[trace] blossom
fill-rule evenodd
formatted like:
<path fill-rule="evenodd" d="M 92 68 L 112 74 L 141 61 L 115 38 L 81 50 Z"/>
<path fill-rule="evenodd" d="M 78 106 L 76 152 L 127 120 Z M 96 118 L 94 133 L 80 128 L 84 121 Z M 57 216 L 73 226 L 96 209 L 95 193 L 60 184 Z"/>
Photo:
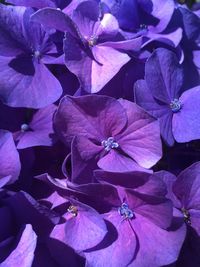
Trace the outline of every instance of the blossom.
<path fill-rule="evenodd" d="M 81 176 L 81 171 L 88 167 L 93 169 L 95 165 L 103 169 L 110 171 L 117 171 L 140 170 L 143 168 L 150 168 L 161 158 L 162 154 L 159 125 L 157 121 L 134 103 L 121 99 L 117 100 L 106 96 L 92 96 L 72 97 L 68 96 L 63 98 L 59 106 L 54 118 L 55 131 L 64 143 L 68 145 L 72 144 L 72 161 L 74 176 Z M 75 166 L 79 166 L 77 170 Z"/>
<path fill-rule="evenodd" d="M 199 266 L 199 256 L 197 252 L 199 248 L 200 222 L 199 224 L 200 216 L 199 218 L 200 210 L 199 201 L 200 195 L 199 186 L 200 178 L 199 174 L 200 168 L 200 163 L 196 162 L 184 170 L 176 177 L 169 173 L 164 173 L 163 179 L 167 185 L 168 189 L 168 197 L 173 201 L 173 205 L 179 212 L 180 216 L 185 223 L 187 227 L 187 234 L 184 245 L 180 254 L 180 257 L 177 266 L 181 266 L 179 264 L 183 266 L 188 266 L 189 262 L 189 259 L 193 258 L 193 266 Z"/>
<path fill-rule="evenodd" d="M 135 94 L 136 102 L 152 115 L 159 119 L 160 123 L 162 137 L 168 145 L 173 145 L 175 140 L 178 142 L 188 142 L 192 140 L 199 139 L 200 135 L 200 127 L 198 118 L 199 114 L 199 102 L 200 104 L 199 93 L 200 87 L 198 86 L 187 90 L 181 94 L 183 87 L 183 71 L 175 54 L 171 51 L 161 48 L 156 50 L 148 60 L 145 67 L 145 80 L 140 80 L 136 82 L 135 89 Z"/>
<path fill-rule="evenodd" d="M 65 31 L 64 47 L 65 57 L 65 63 L 68 69 L 76 75 L 80 82 L 80 86 L 87 92 L 95 93 L 101 90 L 105 84 L 107 84 L 130 59 L 127 53 L 127 50 L 139 51 L 141 46 L 141 37 L 126 41 L 119 33 L 119 28 L 118 23 L 115 17 L 109 13 L 105 13 L 102 18 L 100 12 L 98 3 L 95 1 L 83 1 L 73 11 L 71 19 L 66 13 L 53 9 L 47 8 L 37 11 L 32 17 L 32 21 L 36 21 L 45 25 L 61 31 Z"/>
<path fill-rule="evenodd" d="M 39 108 L 44 107 L 56 101 L 62 95 L 62 88 L 59 82 L 46 67 L 45 63 L 55 62 L 56 47 L 52 41 L 50 33 L 45 31 L 41 26 L 36 23 L 30 22 L 30 16 L 34 11 L 33 9 L 29 8 L 0 5 L 1 18 L 0 21 L 0 29 L 1 33 L 0 42 L 0 98 L 4 104 L 14 107 L 20 107 Z"/>
<path fill-rule="evenodd" d="M 65 218 L 70 218 L 60 226 L 56 226 L 50 235 L 73 247 L 75 250 L 86 258 L 86 266 L 105 266 L 109 260 L 109 255 L 113 255 L 113 259 L 109 264 L 112 266 L 148 266 L 148 265 L 157 266 L 165 265 L 176 261 L 183 242 L 185 237 L 185 229 L 184 224 L 181 218 L 172 215 L 172 206 L 170 201 L 165 198 L 166 190 L 164 183 L 154 175 L 139 172 L 122 174 L 113 173 L 109 173 L 102 171 L 95 171 L 96 179 L 102 183 L 85 184 L 77 186 L 69 182 L 65 183 L 61 180 L 52 178 L 48 176 L 43 178 L 57 190 L 61 194 L 66 197 L 70 195 L 72 202 L 74 198 L 82 201 L 91 203 L 92 207 L 97 209 L 106 223 L 107 228 L 107 232 L 103 240 L 95 246 L 89 239 L 93 238 L 87 233 L 93 230 L 89 225 L 84 223 L 85 218 L 81 224 L 81 218 L 82 208 L 80 208 L 78 203 L 74 202 L 75 216 L 71 215 L 71 209 L 65 214 Z M 74 233 L 73 228 L 77 229 L 76 223 L 82 229 L 82 233 L 72 238 L 69 232 L 71 228 Z M 77 218 L 80 209 L 80 215 L 78 219 Z M 75 221 L 80 219 L 80 223 Z"/>

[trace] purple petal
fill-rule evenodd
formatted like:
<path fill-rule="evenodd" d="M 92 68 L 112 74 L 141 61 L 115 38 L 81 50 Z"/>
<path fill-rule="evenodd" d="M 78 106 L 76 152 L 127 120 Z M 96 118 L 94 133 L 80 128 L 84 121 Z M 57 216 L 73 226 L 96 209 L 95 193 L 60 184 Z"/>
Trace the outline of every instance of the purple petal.
<path fill-rule="evenodd" d="M 134 103 L 130 102 L 126 100 L 119 100 L 127 112 L 128 120 L 128 124 L 126 130 L 119 136 L 119 140 L 117 140 L 121 149 L 133 159 L 141 166 L 145 168 L 149 168 L 153 166 L 162 156 L 162 152 L 160 136 L 160 130 L 158 121 L 157 121 L 142 109 Z"/>
<path fill-rule="evenodd" d="M 66 215 L 66 222 L 63 224 L 55 226 L 55 227 L 51 234 L 51 238 L 57 239 L 64 243 L 68 245 L 77 251 L 82 251 L 93 247 L 100 243 L 103 239 L 106 234 L 107 230 L 106 225 L 103 220 L 103 219 L 95 210 L 90 207 L 86 205 L 76 201 L 72 201 L 72 205 L 76 206 L 77 210 L 77 216 L 74 216 L 68 212 Z"/>
<path fill-rule="evenodd" d="M 179 28 L 174 31 L 169 33 L 164 34 L 162 33 L 157 33 L 153 31 L 153 29 L 146 34 L 146 37 L 150 39 L 149 40 L 145 42 L 144 41 L 143 47 L 144 47 L 153 41 L 156 41 L 161 42 L 168 45 L 175 47 L 177 47 L 181 41 L 182 37 L 182 32 L 183 32 L 181 28 Z"/>
<path fill-rule="evenodd" d="M 175 5 L 174 1 L 172 0 L 164 1 L 166 0 L 151 0 L 151 1 L 153 5 L 153 9 L 151 13 L 151 15 L 152 15 L 160 20 L 158 24 L 157 24 L 155 28 L 157 32 L 162 32 L 167 26 L 170 21 L 173 14 L 174 13 Z"/>
<path fill-rule="evenodd" d="M 79 29 L 81 34 L 86 38 L 90 38 L 93 34 L 93 29 L 95 24 L 98 20 L 99 16 L 99 6 L 97 2 L 95 1 L 83 1 L 83 2 L 79 4 L 73 12 L 72 15 L 72 20 L 75 22 Z"/>
<path fill-rule="evenodd" d="M 62 138 L 64 142 L 70 142 L 74 136 L 79 135 L 84 136 L 89 139 L 98 141 L 100 146 L 104 139 L 117 134 L 123 129 L 126 123 L 126 116 L 124 111 L 120 104 L 114 99 L 106 96 L 102 96 L 88 95 L 90 96 L 74 97 L 70 97 L 68 96 L 63 98 L 55 115 L 54 122 L 56 131 L 61 138 Z M 70 115 L 73 113 L 73 116 Z"/>
<path fill-rule="evenodd" d="M 20 265 L 22 267 L 31 267 L 34 257 L 34 253 L 36 246 L 37 237 L 30 224 L 27 224 L 22 234 L 18 244 L 16 248 L 13 251 L 6 259 L 5 261 L 1 263 L 1 266 L 3 267 L 7 267 Z"/>
<path fill-rule="evenodd" d="M 7 182 L 11 183 L 15 182 L 18 178 L 20 171 L 21 166 L 20 162 L 19 155 L 16 149 L 12 135 L 12 134 L 6 131 L 1 130 L 0 133 L 0 159 L 1 157 L 0 166 L 0 178 L 4 178 L 1 182 L 1 186 L 2 186 Z"/>
<path fill-rule="evenodd" d="M 7 6 L 0 4 L 0 11 L 1 15 L 0 20 L 0 55 L 3 56 L 15 56 L 20 54 L 24 52 L 24 50 L 26 47 L 26 41 L 23 35 L 21 34 L 23 31 L 22 24 L 23 26 L 23 16 L 26 9 L 22 7 L 15 7 Z"/>
<path fill-rule="evenodd" d="M 50 105 L 36 112 L 30 124 L 28 125 L 29 129 L 23 133 L 22 132 L 18 138 L 19 141 L 17 147 L 19 149 L 23 149 L 28 147 L 39 146 L 50 146 L 54 143 L 53 142 L 51 135 L 53 135 L 53 132 L 52 121 L 54 113 L 56 110 L 56 106 L 54 105 Z"/>
<path fill-rule="evenodd" d="M 48 105 L 54 102 L 61 96 L 62 92 L 62 88 L 59 82 L 52 74 L 45 65 L 36 63 L 33 65 L 30 58 L 16 58 L 0 57 L 0 74 L 1 78 L 0 83 L 0 95 L 3 102 L 8 105 L 14 107 L 19 107 L 40 108 Z"/>
<path fill-rule="evenodd" d="M 144 217 L 150 221 L 154 224 L 164 229 L 167 229 L 171 224 L 173 213 L 172 203 L 166 199 L 162 197 L 156 197 L 152 195 L 143 194 L 130 189 L 126 189 L 125 191 L 126 195 L 126 200 L 133 211 L 136 215 L 139 214 Z M 158 186 L 159 188 L 159 184 L 158 182 Z"/>
<path fill-rule="evenodd" d="M 154 52 L 148 60 L 145 67 L 145 78 L 148 86 L 154 97 L 159 100 L 167 104 L 168 104 L 174 99 L 179 97 L 181 87 L 183 83 L 183 75 L 182 68 L 181 70 L 176 54 L 166 49 L 160 48 Z"/>
<path fill-rule="evenodd" d="M 106 38 L 111 37 L 109 38 L 116 36 L 119 30 L 119 27 L 117 19 L 112 15 L 108 13 L 105 13 L 103 17 L 99 24 L 98 25 L 97 29 L 95 29 L 95 35 L 99 36 L 99 38 Z"/>
<path fill-rule="evenodd" d="M 169 104 L 167 105 L 164 103 L 158 101 L 153 97 L 151 92 L 148 87 L 146 81 L 142 80 L 138 80 L 135 84 L 134 90 L 136 103 L 138 104 L 147 111 L 154 117 L 159 119 L 161 134 L 164 140 L 168 145 L 172 146 L 174 143 L 174 139 L 172 131 L 172 120 L 173 114 L 169 107 Z"/>
<path fill-rule="evenodd" d="M 126 156 L 114 149 L 112 149 L 109 153 L 99 160 L 97 164 L 99 168 L 100 168 L 106 171 L 115 172 L 119 172 L 138 171 L 144 171 L 148 172 L 149 171 L 141 167 L 132 159 Z"/>
<path fill-rule="evenodd" d="M 188 142 L 192 140 L 200 139 L 200 124 L 199 117 L 200 113 L 199 109 L 200 99 L 200 86 L 197 86 L 184 92 L 179 99 L 181 103 L 182 107 L 181 110 L 173 115 L 172 126 L 172 130 L 175 138 L 177 142 L 183 143 L 184 142 Z"/>
<path fill-rule="evenodd" d="M 104 219 L 109 222 L 109 229 L 107 236 L 105 236 L 105 242 L 99 245 L 99 250 L 97 246 L 96 251 L 90 251 L 89 253 L 85 253 L 86 261 L 86 266 L 88 267 L 107 266 L 109 261 L 109 265 L 111 267 L 117 267 L 115 266 L 123 267 L 127 266 L 132 260 L 137 250 L 137 239 L 135 233 L 131 227 L 128 221 L 122 219 L 118 212 L 113 210 L 113 211 L 104 215 Z M 110 259 L 110 255 L 112 255 L 112 260 L 108 260 Z"/>
<path fill-rule="evenodd" d="M 173 189 L 173 191 L 182 204 L 182 208 L 183 207 L 187 209 L 196 209 L 200 210 L 200 163 L 198 162 L 192 165 L 180 173 L 177 179 L 174 184 Z"/>
<path fill-rule="evenodd" d="M 135 188 L 142 185 L 146 182 L 147 182 L 150 175 L 151 174 L 149 174 L 145 172 L 123 172 L 123 174 L 119 172 L 120 173 L 114 172 L 108 172 L 100 170 L 95 170 L 94 173 L 95 176 L 99 182 L 104 182 L 128 188 Z"/>
<path fill-rule="evenodd" d="M 97 168 L 97 164 L 98 154 L 103 151 L 103 147 L 95 145 L 95 144 L 88 139 L 82 136 L 79 136 L 74 138 L 72 142 L 72 161 L 72 171 L 71 180 L 73 183 L 80 184 L 85 184 L 93 181 L 94 180 L 93 175 L 93 170 Z"/>
<path fill-rule="evenodd" d="M 142 267 L 146 267 L 153 266 L 157 267 L 170 264 L 176 261 L 179 255 L 180 250 L 185 237 L 185 228 L 183 224 L 173 228 L 168 231 L 164 230 L 152 223 L 147 219 L 137 214 L 137 218 L 131 222 L 134 229 L 138 236 L 140 247 L 136 258 L 133 262 L 133 266 Z"/>
<path fill-rule="evenodd" d="M 53 2 L 55 1 L 47 0 L 9 0 L 9 3 L 19 6 L 30 7 L 34 7 L 39 9 L 40 8 L 44 8 L 48 6 L 51 7 L 56 7 L 55 3 Z"/>
<path fill-rule="evenodd" d="M 44 8 L 40 10 L 39 10 L 31 16 L 31 21 L 40 23 L 50 28 L 57 29 L 57 30 L 65 32 L 65 31 L 69 31 L 73 36 L 78 37 L 77 31 L 76 30 L 76 26 L 69 16 L 60 10 L 52 8 Z"/>

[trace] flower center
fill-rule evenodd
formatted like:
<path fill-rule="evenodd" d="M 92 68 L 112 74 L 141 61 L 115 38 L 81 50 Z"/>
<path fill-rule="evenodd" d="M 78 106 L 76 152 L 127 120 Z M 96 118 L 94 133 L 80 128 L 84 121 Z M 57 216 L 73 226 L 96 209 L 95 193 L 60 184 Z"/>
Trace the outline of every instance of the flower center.
<path fill-rule="evenodd" d="M 34 50 L 34 56 L 35 58 L 39 58 L 41 55 L 40 51 L 36 50 L 35 52 Z"/>
<path fill-rule="evenodd" d="M 182 211 L 185 223 L 188 223 L 186 224 L 191 225 L 191 223 L 190 214 L 188 210 L 184 208 L 182 208 L 181 211 Z"/>
<path fill-rule="evenodd" d="M 98 37 L 94 35 L 93 35 L 91 36 L 87 39 L 87 41 L 89 46 L 92 47 L 96 45 L 97 43 Z"/>
<path fill-rule="evenodd" d="M 179 99 L 175 99 L 173 100 L 172 100 L 170 104 L 170 109 L 171 107 L 172 112 L 176 113 L 176 112 L 180 111 L 180 110 L 182 106 L 181 105 L 181 101 L 180 103 Z"/>
<path fill-rule="evenodd" d="M 73 217 L 76 217 L 78 214 L 78 210 L 76 206 L 72 205 L 68 207 L 70 208 L 67 209 L 68 212 L 72 214 Z"/>
<path fill-rule="evenodd" d="M 135 216 L 132 210 L 130 209 L 129 208 L 128 204 L 124 203 L 122 203 L 121 207 L 118 208 L 118 212 L 121 216 L 122 217 L 125 219 L 130 219 L 135 218 Z"/>
<path fill-rule="evenodd" d="M 21 132 L 25 132 L 29 130 L 29 125 L 24 123 L 24 124 L 21 125 Z"/>
<path fill-rule="evenodd" d="M 119 146 L 119 144 L 115 141 L 113 137 L 109 137 L 107 140 L 103 140 L 101 143 L 101 145 L 106 149 L 104 150 L 109 151 L 114 148 L 118 148 Z"/>

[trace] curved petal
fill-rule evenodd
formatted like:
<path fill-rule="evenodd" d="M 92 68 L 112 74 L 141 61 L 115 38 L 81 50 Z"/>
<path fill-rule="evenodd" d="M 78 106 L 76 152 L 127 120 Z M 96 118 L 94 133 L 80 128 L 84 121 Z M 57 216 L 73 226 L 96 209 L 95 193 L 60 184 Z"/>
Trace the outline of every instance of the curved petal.
<path fill-rule="evenodd" d="M 175 113 L 173 116 L 172 124 L 172 128 L 173 134 L 177 142 L 184 143 L 184 142 L 188 142 L 192 140 L 195 140 L 200 139 L 200 119 L 199 121 L 200 112 L 199 108 L 200 102 L 200 86 L 197 86 L 184 92 L 179 99 L 181 103 L 182 107 L 179 112 Z"/>
<path fill-rule="evenodd" d="M 117 134 L 123 129 L 126 124 L 126 115 L 121 105 L 113 98 L 107 96 L 89 95 L 78 97 L 73 97 L 67 96 L 63 98 L 55 115 L 54 120 L 54 124 L 57 133 L 65 143 L 70 142 L 74 136 L 80 135 L 92 140 L 93 141 L 97 141 L 100 143 L 97 145 L 101 145 L 101 141 Z M 70 115 L 73 113 L 73 116 Z"/>
<path fill-rule="evenodd" d="M 31 58 L 25 57 L 12 58 L 4 57 L 0 57 L 0 97 L 3 102 L 9 106 L 16 107 L 41 108 L 53 103 L 61 96 L 62 92 L 62 88 L 59 82 L 47 68 L 47 67 L 40 62 L 39 64 L 37 63 L 33 64 Z"/>
<path fill-rule="evenodd" d="M 13 251 L 6 259 L 5 261 L 1 263 L 1 266 L 3 267 L 7 267 L 20 265 L 22 267 L 31 267 L 34 257 L 34 252 L 36 247 L 37 237 L 30 224 L 27 224 L 20 238 L 19 242 L 17 246 Z"/>
<path fill-rule="evenodd" d="M 1 184 L 2 183 L 0 187 L 4 185 L 6 183 L 12 183 L 16 181 L 17 180 L 20 173 L 21 166 L 20 161 L 19 155 L 17 150 L 11 133 L 3 130 L 1 130 L 0 133 L 0 159 L 1 157 L 0 164 L 0 179 L 3 178 L 3 180 L 1 180 Z"/>
<path fill-rule="evenodd" d="M 128 124 L 126 130 L 124 130 L 122 134 L 120 134 L 116 140 L 118 142 L 121 149 L 141 166 L 144 168 L 149 168 L 156 164 L 156 163 L 162 156 L 162 147 L 160 137 L 160 131 L 159 122 L 152 117 L 146 112 L 134 103 L 126 100 L 118 100 L 126 110 L 128 118 Z"/>

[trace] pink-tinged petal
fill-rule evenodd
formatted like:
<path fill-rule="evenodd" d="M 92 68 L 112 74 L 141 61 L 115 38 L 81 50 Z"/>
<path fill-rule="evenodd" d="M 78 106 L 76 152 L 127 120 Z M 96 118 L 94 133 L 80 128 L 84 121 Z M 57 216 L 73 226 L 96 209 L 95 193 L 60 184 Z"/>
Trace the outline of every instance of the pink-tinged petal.
<path fill-rule="evenodd" d="M 175 182 L 173 187 L 173 191 L 182 204 L 182 208 L 183 207 L 187 209 L 196 209 L 200 210 L 200 163 L 198 162 L 190 166 L 180 173 L 176 181 Z"/>
<path fill-rule="evenodd" d="M 119 100 L 119 101 L 127 112 L 128 120 L 128 124 L 126 130 L 120 135 L 116 138 L 119 145 L 122 150 L 133 159 L 141 166 L 145 168 L 149 168 L 156 164 L 158 160 L 162 157 L 162 148 L 160 136 L 160 131 L 159 122 L 152 117 L 146 112 L 134 103 L 126 100 Z"/>
<path fill-rule="evenodd" d="M 62 92 L 62 88 L 59 82 L 47 68 L 46 66 L 41 63 L 39 64 L 35 63 L 34 66 L 30 59 L 26 58 L 16 58 L 0 57 L 0 73 L 1 77 L 0 84 L 0 96 L 3 102 L 8 105 L 14 107 L 19 107 L 40 108 L 44 107 L 54 102 L 61 96 Z"/>
<path fill-rule="evenodd" d="M 107 232 L 107 228 L 102 216 L 99 214 L 92 208 L 88 206 L 77 201 L 72 201 L 72 205 L 78 210 L 76 216 L 69 212 L 65 214 L 66 222 L 63 224 L 55 226 L 50 236 L 52 238 L 57 239 L 62 242 L 66 244 L 74 249 L 79 252 L 85 250 L 89 249 L 99 244 L 103 239 Z"/>
<path fill-rule="evenodd" d="M 2 187 L 6 182 L 11 183 L 15 182 L 17 180 L 20 173 L 21 166 L 18 152 L 15 145 L 13 138 L 11 133 L 3 130 L 1 130 L 0 133 L 0 159 L 1 157 L 0 164 L 0 181 L 2 177 L 3 179 L 1 182 Z"/>
<path fill-rule="evenodd" d="M 136 219 L 131 221 L 132 226 L 137 234 L 138 236 L 140 246 L 135 260 L 128 267 L 135 267 L 133 266 L 142 267 L 147 267 L 151 266 L 156 267 L 167 265 L 176 261 L 179 255 L 183 242 L 185 238 L 185 225 L 181 222 L 180 218 L 175 217 L 172 225 L 168 231 L 164 230 L 152 223 L 147 219 L 138 214 L 137 213 Z"/>
<path fill-rule="evenodd" d="M 5 261 L 1 263 L 1 266 L 4 267 L 18 266 L 25 267 L 31 267 L 34 257 L 34 252 L 36 247 L 37 237 L 30 224 L 27 224 L 20 238 L 19 242 L 17 246 L 13 251 L 6 259 Z"/>
<path fill-rule="evenodd" d="M 130 59 L 130 57 L 126 54 L 118 51 L 110 47 L 98 46 L 99 45 L 92 47 L 92 51 L 94 56 L 97 61 L 97 62 L 93 60 L 92 62 L 91 71 L 91 88 L 90 92 L 92 93 L 96 93 L 100 91 L 103 87 L 105 85 L 117 74 L 124 64 L 125 65 Z"/>
<path fill-rule="evenodd" d="M 94 180 L 93 175 L 93 170 L 97 169 L 97 161 L 99 157 L 100 156 L 98 156 L 103 149 L 103 147 L 99 146 L 98 146 L 86 138 L 81 136 L 78 136 L 73 139 L 71 147 L 72 152 L 71 159 L 72 169 L 71 180 L 73 183 L 80 184 L 85 184 L 93 181 Z"/>
<path fill-rule="evenodd" d="M 55 2 L 50 0 L 10 0 L 6 1 L 17 6 L 32 7 L 39 8 L 37 9 L 48 7 L 46 6 L 52 7 L 56 7 Z"/>
<path fill-rule="evenodd" d="M 32 120 L 30 124 L 28 125 L 29 129 L 23 133 L 22 132 L 18 138 L 17 138 L 19 141 L 17 145 L 18 150 L 19 149 L 23 149 L 28 147 L 39 146 L 50 146 L 54 143 L 52 138 L 53 134 L 53 130 L 52 119 L 57 107 L 55 105 L 51 105 L 41 109 L 35 113 Z"/>
<path fill-rule="evenodd" d="M 129 157 L 125 156 L 121 153 L 116 150 L 117 149 L 112 149 L 109 153 L 100 159 L 97 164 L 99 168 L 100 168 L 106 171 L 115 172 L 120 172 L 137 171 L 141 171 L 152 172 L 150 171 L 145 169 L 138 165 L 134 160 Z"/>
<path fill-rule="evenodd" d="M 172 130 L 176 141 L 181 143 L 188 142 L 193 140 L 200 139 L 200 119 L 199 121 L 200 112 L 199 108 L 200 102 L 200 86 L 197 86 L 184 92 L 179 99 L 180 103 L 181 103 L 182 107 L 179 112 L 178 112 L 173 115 L 172 126 Z"/>
<path fill-rule="evenodd" d="M 125 267 L 132 261 L 134 257 L 137 252 L 139 244 L 137 243 L 137 239 L 136 235 L 129 222 L 129 221 L 123 219 L 117 211 L 114 210 L 109 213 L 104 214 L 104 218 L 107 222 L 108 232 L 104 239 L 104 243 L 98 245 L 95 250 L 91 250 L 87 253 L 83 253 L 86 258 L 86 267 L 102 267 L 106 266 L 115 267 Z M 112 255 L 112 259 L 110 258 Z"/>
<path fill-rule="evenodd" d="M 123 129 L 126 124 L 126 115 L 121 105 L 114 99 L 106 96 L 86 95 L 88 96 L 77 97 L 73 97 L 67 96 L 63 98 L 55 115 L 54 119 L 54 123 L 56 131 L 62 140 L 67 143 L 71 141 L 73 137 L 79 135 L 84 136 L 89 139 L 98 141 L 101 146 L 101 142 L 109 137 L 117 134 Z"/>

